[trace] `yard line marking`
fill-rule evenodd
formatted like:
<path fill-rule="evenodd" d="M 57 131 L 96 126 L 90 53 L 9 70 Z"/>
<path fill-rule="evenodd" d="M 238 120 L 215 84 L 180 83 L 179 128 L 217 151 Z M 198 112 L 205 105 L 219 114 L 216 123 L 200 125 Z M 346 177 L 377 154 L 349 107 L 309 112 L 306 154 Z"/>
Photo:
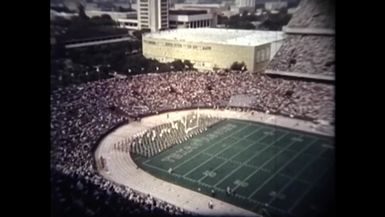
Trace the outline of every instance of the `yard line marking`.
<path fill-rule="evenodd" d="M 285 149 L 291 145 L 292 144 L 288 145 L 286 145 L 288 146 L 282 149 L 277 153 L 270 158 L 270 159 L 266 161 L 260 166 L 250 174 L 250 175 L 243 179 L 243 181 L 245 181 L 247 180 L 259 171 L 260 171 L 260 169 L 270 162 L 279 155 L 285 151 L 287 150 Z M 285 134 L 284 134 L 279 138 L 272 142 L 272 144 L 276 144 L 275 143 L 283 138 L 287 135 L 289 135 L 290 134 L 286 132 Z M 237 190 L 240 185 L 238 183 L 237 185 L 234 189 L 233 187 L 233 191 Z"/>
<path fill-rule="evenodd" d="M 318 177 L 317 180 L 310 184 L 309 185 L 308 189 L 302 194 L 297 198 L 293 205 L 289 208 L 288 212 L 291 213 L 292 211 L 298 204 L 306 195 L 311 190 L 313 189 L 316 184 L 314 183 L 317 183 L 326 173 L 327 175 L 328 170 L 327 170 L 321 175 L 323 176 Z"/>
<path fill-rule="evenodd" d="M 255 153 L 255 154 L 248 158 L 248 160 L 247 160 L 240 165 L 234 170 L 227 175 L 214 185 L 215 186 L 219 185 L 220 184 L 227 178 L 237 171 L 244 165 L 246 164 L 253 159 L 253 158 L 261 153 L 267 149 L 273 146 L 274 142 L 273 141 L 270 145 L 266 145 L 266 147 L 261 150 L 260 151 Z M 266 133 L 265 136 L 264 135 L 263 140 L 266 136 Z M 261 138 L 259 141 L 262 140 Z"/>
<path fill-rule="evenodd" d="M 303 147 L 302 150 L 295 155 L 273 174 L 266 180 L 262 183 L 262 185 L 253 191 L 248 197 L 249 198 L 251 198 L 255 193 L 261 189 L 272 179 L 283 169 L 295 159 L 305 150 L 309 147 L 318 140 L 314 140 L 310 143 L 308 143 L 308 145 Z M 295 143 L 295 140 L 292 144 L 287 146 L 287 148 Z"/>
<path fill-rule="evenodd" d="M 281 194 L 284 190 L 300 176 L 303 172 L 304 171 L 314 162 L 320 158 L 317 157 L 315 157 L 303 167 L 299 171 L 294 177 L 292 177 L 290 181 L 286 183 L 286 185 L 281 188 L 277 195 Z M 269 202 L 269 204 L 273 202 L 276 198 L 274 196 Z M 317 155 L 320 156 L 327 150 L 323 150 Z M 306 148 L 301 151 L 302 152 L 303 152 L 307 149 Z M 315 140 L 312 144 L 316 142 L 318 140 Z M 310 146 L 309 144 L 308 148 Z"/>
<path fill-rule="evenodd" d="M 235 144 L 239 143 L 241 140 L 249 142 L 256 142 L 249 139 L 245 137 L 251 136 L 249 135 L 243 137 L 243 139 L 234 142 L 228 143 L 224 149 L 220 149 L 220 153 L 211 154 L 203 152 L 204 153 L 200 152 L 194 155 L 194 158 L 200 154 L 207 155 L 205 156 L 211 157 L 203 163 L 206 163 L 215 158 L 223 160 L 216 168 L 211 170 L 214 171 L 218 169 L 227 163 L 231 163 L 240 166 L 244 166 L 256 169 L 255 171 L 243 180 L 247 180 L 259 171 L 267 171 L 271 173 L 273 172 L 267 169 L 261 168 L 272 161 L 272 159 L 275 159 L 285 151 L 293 151 L 295 152 L 293 157 L 288 160 L 292 162 L 296 158 L 298 158 L 298 152 L 302 152 L 302 155 L 316 156 L 316 154 L 304 153 L 310 147 L 309 143 L 313 143 L 313 139 L 309 142 L 307 146 L 305 145 L 299 150 L 293 150 L 288 148 L 297 142 L 294 142 L 281 149 L 277 146 L 279 148 L 277 152 L 260 166 L 255 166 L 242 163 L 237 161 L 231 160 L 235 157 L 248 150 L 251 146 L 257 144 L 249 144 L 244 148 L 238 147 L 237 148 Z M 298 178 L 301 174 L 302 175 L 305 169 L 302 168 L 300 172 L 295 176 L 291 176 L 282 174 L 278 174 L 288 178 L 292 184 L 294 180 L 299 181 L 306 183 L 309 187 L 295 200 L 293 205 L 291 206 L 289 210 L 283 210 L 279 208 L 270 205 L 278 197 L 274 196 L 269 203 L 267 203 L 271 206 L 264 206 L 265 203 L 262 203 L 256 200 L 246 197 L 242 195 L 235 195 L 236 198 L 239 198 L 263 205 L 263 207 L 285 213 L 289 212 L 297 207 L 298 203 L 302 202 L 303 198 L 312 190 L 314 186 L 318 186 L 319 179 L 323 177 L 328 170 L 324 170 L 324 173 L 319 177 L 317 177 L 317 181 L 313 182 L 306 181 Z M 187 177 L 183 177 L 178 174 L 169 174 L 166 169 L 160 168 L 155 164 L 153 165 L 149 163 L 152 159 L 147 159 L 142 163 L 145 165 L 153 168 L 158 171 L 174 176 L 181 178 L 184 180 L 195 183 L 195 184 L 190 186 L 196 186 L 197 183 L 200 186 L 204 186 L 208 188 L 212 188 L 220 192 L 226 192 L 221 188 L 200 182 L 207 176 L 207 174 L 198 180 Z M 264 146 L 256 152 L 260 153 L 277 144 L 278 139 L 274 140 L 272 144 L 261 144 Z M 219 155 L 232 148 L 237 154 L 229 158 L 226 158 Z M 323 144 L 322 146 L 325 151 L 318 152 L 318 159 L 323 159 L 330 160 L 325 157 L 320 157 L 324 152 L 330 150 L 330 146 Z M 264 139 L 270 135 L 262 135 L 258 140 L 258 145 Z M 281 172 L 288 165 L 286 161 L 285 164 L 277 169 Z M 263 127 L 258 126 L 258 130 L 270 130 L 270 128 L 261 126 Z M 206 151 L 211 148 L 213 148 L 217 145 L 210 145 L 210 147 L 207 147 L 203 150 Z M 307 138 L 316 138 L 308 135 L 301 135 L 301 137 Z M 279 192 L 283 191 L 291 184 L 286 184 Z M 248 158 L 246 162 L 250 163 L 251 160 L 257 156 L 252 155 L 252 159 Z M 313 160 L 311 163 L 305 164 L 307 168 L 317 160 Z M 268 178 L 271 179 L 277 176 L 277 171 L 273 175 Z M 193 160 L 189 158 L 182 162 L 183 165 L 184 163 Z M 288 135 L 287 130 L 282 132 L 286 132 L 286 135 L 281 135 L 280 139 Z M 189 172 L 184 175 L 185 176 L 189 175 L 194 171 L 190 170 Z M 202 163 L 192 170 L 202 167 Z M 237 182 L 236 190 L 240 185 Z M 278 129 L 276 132 L 282 131 Z M 239 172 L 239 168 L 235 170 Z M 203 144 L 202 146 L 209 144 Z M 264 183 L 265 186 L 268 183 Z M 206 188 L 205 193 L 207 193 Z M 181 165 L 177 165 L 178 167 Z M 294 135 L 298 136 L 297 134 Z M 219 183 L 215 184 L 218 185 Z"/>
<path fill-rule="evenodd" d="M 229 133 L 231 134 L 223 138 L 216 142 L 210 143 L 212 144 L 207 146 L 209 147 L 207 147 L 196 154 L 190 157 L 181 163 L 177 165 L 177 166 L 173 168 L 174 170 L 178 168 L 182 165 L 191 160 L 206 150 L 212 147 L 220 142 L 221 142 L 234 134 L 235 132 L 240 131 L 249 126 L 250 125 L 247 125 L 243 127 L 238 129 L 238 130 L 233 131 L 233 133 Z"/>
<path fill-rule="evenodd" d="M 266 207 L 265 203 L 263 203 L 259 201 L 245 197 L 241 195 L 237 196 L 242 199 L 247 200 L 260 205 L 261 206 L 266 208 Z M 281 209 L 277 207 L 272 206 L 268 206 L 267 208 L 275 210 L 282 213 L 286 213 L 286 211 Z"/>
<path fill-rule="evenodd" d="M 314 162 L 319 159 L 319 157 L 315 157 L 312 159 L 313 160 L 309 162 L 301 169 L 299 171 L 294 177 L 292 177 L 290 181 L 281 189 L 279 193 L 283 192 L 293 181 L 301 175 L 303 171 L 304 171 Z M 320 156 L 327 150 L 322 150 L 319 154 L 318 156 Z M 275 198 L 274 198 L 270 201 L 272 202 Z M 303 152 L 305 149 L 302 150 L 302 151 Z"/>
<path fill-rule="evenodd" d="M 326 144 L 323 144 L 322 147 L 332 149 L 334 149 L 334 146 Z"/>
<path fill-rule="evenodd" d="M 253 141 L 254 143 L 249 144 L 249 145 L 244 148 L 240 152 L 228 159 L 222 157 L 209 154 L 205 153 L 204 154 L 211 156 L 215 156 L 217 158 L 225 160 L 222 164 L 217 166 L 213 171 L 215 171 L 227 163 L 230 162 L 235 164 L 238 165 L 240 164 L 240 162 L 236 163 L 236 161 L 234 161 L 230 160 L 234 158 L 243 152 L 248 149 L 257 142 Z M 257 128 L 251 133 L 253 134 L 258 131 L 262 129 L 263 128 Z M 207 177 L 205 174 L 204 176 L 199 179 L 199 181 L 200 181 Z M 265 138 L 266 136 L 267 135 L 263 136 L 257 141 L 259 141 Z M 242 140 L 241 138 L 241 140 L 237 140 L 237 143 Z M 245 136 L 244 138 L 246 138 Z"/>
<path fill-rule="evenodd" d="M 209 161 L 215 157 L 218 156 L 225 151 L 231 148 L 232 148 L 235 143 L 238 143 L 244 139 L 239 139 L 241 140 L 237 140 L 232 143 L 229 144 L 229 147 L 226 148 L 219 152 L 214 155 L 213 155 L 207 160 L 202 163 L 196 167 L 192 169 L 192 170 L 185 174 L 183 175 L 186 176 L 197 169 L 201 166 Z M 258 129 L 253 130 L 251 133 L 247 134 L 248 135 L 243 138 L 245 138 L 249 136 L 254 134 L 255 132 L 259 131 L 259 127 Z M 200 177 L 199 181 L 201 179 Z M 251 145 L 253 145 L 252 143 Z M 205 152 L 204 154 L 206 154 Z M 206 176 L 205 174 L 204 176 Z"/>
<path fill-rule="evenodd" d="M 150 164 L 144 163 L 143 164 L 154 169 L 158 170 L 162 172 L 168 173 L 169 175 L 169 172 L 164 169 Z M 177 177 L 181 177 L 181 175 L 173 173 L 171 173 L 172 175 Z"/>

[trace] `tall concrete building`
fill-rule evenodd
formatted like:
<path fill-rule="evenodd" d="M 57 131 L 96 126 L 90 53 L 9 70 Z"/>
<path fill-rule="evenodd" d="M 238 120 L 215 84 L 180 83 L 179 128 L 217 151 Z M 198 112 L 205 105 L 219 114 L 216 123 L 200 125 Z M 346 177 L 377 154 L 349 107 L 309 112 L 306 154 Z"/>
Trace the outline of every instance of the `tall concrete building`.
<path fill-rule="evenodd" d="M 215 27 L 217 26 L 216 19 L 217 14 L 207 12 L 206 10 L 170 10 L 169 13 L 169 24 L 171 29 L 176 28 L 192 28 L 211 27 Z"/>
<path fill-rule="evenodd" d="M 139 0 L 137 1 L 138 15 L 138 19 L 139 29 L 150 29 L 152 33 L 163 29 L 168 29 L 169 27 L 169 16 L 168 12 L 169 6 L 169 0 Z"/>

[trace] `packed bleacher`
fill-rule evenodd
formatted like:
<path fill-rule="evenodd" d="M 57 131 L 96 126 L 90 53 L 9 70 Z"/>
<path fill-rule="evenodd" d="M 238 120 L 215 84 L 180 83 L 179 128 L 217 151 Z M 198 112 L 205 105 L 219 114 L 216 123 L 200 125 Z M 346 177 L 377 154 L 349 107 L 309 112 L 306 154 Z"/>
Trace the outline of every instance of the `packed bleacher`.
<path fill-rule="evenodd" d="M 330 75 L 334 75 L 335 71 L 335 40 L 334 35 L 323 35 L 301 34 L 288 34 L 283 44 L 267 67 L 267 69 L 277 71 L 304 73 L 311 74 Z M 334 13 L 334 0 L 302 0 L 298 6 L 298 10 L 293 15 L 287 26 L 293 28 L 317 28 L 334 29 L 335 18 Z"/>
<path fill-rule="evenodd" d="M 285 40 L 282 46 L 269 64 L 268 69 L 277 71 L 306 73 L 311 74 L 334 75 L 335 69 L 335 40 L 333 36 L 297 35 L 288 35 Z"/>
<path fill-rule="evenodd" d="M 252 105 L 252 109 L 263 112 L 269 112 L 301 119 L 324 120 L 333 123 L 334 101 L 334 85 L 296 80 L 286 80 L 282 78 L 272 78 L 268 76 L 235 71 L 231 72 L 203 73 L 192 71 L 185 72 L 173 72 L 157 74 L 147 74 L 137 75 L 123 79 L 114 78 L 105 80 L 101 80 L 55 90 L 51 94 L 51 165 L 54 187 L 57 186 L 53 198 L 65 207 L 65 213 L 81 212 L 80 216 L 120 216 L 130 211 L 139 210 L 143 213 L 151 213 L 151 206 L 145 204 L 146 198 L 151 197 L 117 185 L 106 180 L 97 173 L 93 156 L 93 151 L 98 144 L 99 139 L 121 124 L 127 123 L 133 118 L 165 111 L 195 107 L 226 108 L 231 96 L 242 94 L 253 95 L 256 100 Z M 205 128 L 220 120 L 216 118 L 201 118 L 200 127 L 194 128 L 197 124 L 198 119 L 193 117 L 188 119 L 186 126 L 191 129 L 187 135 L 183 127 L 182 121 L 159 126 L 144 133 L 142 139 L 147 141 L 136 141 L 143 150 L 137 153 L 150 156 L 169 147 L 179 141 L 171 138 L 177 138 L 181 141 L 189 136 L 202 132 Z M 133 203 L 126 208 L 127 212 L 113 209 L 114 214 L 107 214 L 92 208 L 87 208 L 87 200 L 97 204 L 103 202 L 109 207 L 116 203 L 122 206 L 126 203 Z M 76 200 L 68 202 L 73 197 L 69 194 L 65 194 L 66 190 L 63 183 L 69 177 L 70 182 L 80 180 L 81 191 L 76 189 L 80 187 L 73 187 L 72 191 L 82 195 Z M 186 212 L 174 206 L 153 198 L 157 204 L 164 204 L 156 207 L 170 214 L 186 214 Z M 100 200 L 89 198 L 98 195 L 109 195 L 108 191 L 115 196 L 99 196 Z M 136 198 L 129 201 L 115 198 Z M 73 206 L 65 203 L 77 203 Z M 94 194 L 93 191 L 101 192 Z M 71 207 L 75 207 L 74 212 Z"/>
<path fill-rule="evenodd" d="M 165 216 L 186 214 L 183 210 L 172 205 L 155 199 L 150 195 L 145 195 L 124 186 L 119 186 L 108 181 L 99 176 L 83 176 L 72 173 L 67 175 L 54 170 L 51 176 L 51 190 L 54 200 L 52 200 L 52 216 L 59 217 L 69 217 L 106 216 L 110 217 L 131 216 Z"/>
<path fill-rule="evenodd" d="M 289 27 L 314 28 L 320 28 L 335 29 L 335 0 L 301 0 L 298 6 L 298 10 L 296 12 L 292 17 L 288 24 Z"/>

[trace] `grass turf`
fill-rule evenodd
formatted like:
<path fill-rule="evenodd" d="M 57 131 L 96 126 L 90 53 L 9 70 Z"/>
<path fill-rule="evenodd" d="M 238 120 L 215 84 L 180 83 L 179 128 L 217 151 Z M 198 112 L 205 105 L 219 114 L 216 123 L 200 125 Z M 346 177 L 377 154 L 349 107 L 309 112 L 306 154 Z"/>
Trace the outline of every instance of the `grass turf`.
<path fill-rule="evenodd" d="M 137 164 L 143 169 L 157 177 L 201 193 L 212 196 L 211 190 L 215 191 L 214 197 L 257 213 L 267 213 L 274 216 L 322 216 L 326 214 L 334 203 L 334 147 L 332 138 L 317 135 L 260 123 L 230 119 L 215 125 L 204 133 L 172 147 L 150 158 L 143 158 L 139 156 L 132 156 Z M 229 196 L 225 193 L 228 186 L 234 190 L 234 194 Z M 169 168 L 173 168 L 173 174 L 168 173 Z"/>

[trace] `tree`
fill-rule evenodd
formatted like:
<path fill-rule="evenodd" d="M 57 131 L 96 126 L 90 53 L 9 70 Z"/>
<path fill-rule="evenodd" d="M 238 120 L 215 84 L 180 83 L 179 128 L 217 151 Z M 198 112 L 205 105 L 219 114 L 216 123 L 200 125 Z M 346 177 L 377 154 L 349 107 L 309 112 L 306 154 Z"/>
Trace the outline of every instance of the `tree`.
<path fill-rule="evenodd" d="M 140 42 L 142 40 L 142 36 L 143 34 L 151 31 L 150 29 L 141 29 L 143 30 L 139 30 L 133 31 L 132 35 L 133 34 Z"/>
<path fill-rule="evenodd" d="M 168 72 L 172 69 L 170 67 L 171 65 L 167 63 L 163 63 L 159 65 L 159 72 Z"/>
<path fill-rule="evenodd" d="M 101 17 L 94 17 L 91 19 L 83 19 L 79 17 L 72 18 L 70 24 L 68 28 L 64 34 L 60 36 L 60 40 L 65 41 L 76 40 L 86 38 L 91 38 L 122 34 L 126 34 L 128 30 L 117 28 L 116 23 L 108 16 L 103 16 Z"/>
<path fill-rule="evenodd" d="M 194 70 L 193 64 L 188 60 L 184 60 L 183 64 L 188 67 L 188 69 L 192 70 L 193 68 Z"/>
<path fill-rule="evenodd" d="M 287 25 L 291 18 L 291 15 L 288 14 L 284 12 L 281 12 L 277 14 L 269 14 L 267 19 L 262 23 L 261 27 L 266 29 L 269 30 L 281 30 L 283 25 L 284 26 Z"/>
<path fill-rule="evenodd" d="M 247 70 L 246 66 L 244 62 L 238 63 L 237 61 L 235 62 L 231 65 L 230 69 L 235 70 L 239 70 L 237 71 L 243 70 Z"/>
<path fill-rule="evenodd" d="M 171 64 L 174 68 L 174 70 L 179 71 L 180 71 L 184 70 L 184 66 L 185 66 L 183 62 L 182 61 L 178 59 L 179 60 L 176 60 L 172 62 L 171 63 Z"/>
<path fill-rule="evenodd" d="M 230 21 L 229 20 L 228 18 L 224 16 L 218 15 L 218 24 L 226 24 Z"/>
<path fill-rule="evenodd" d="M 215 65 L 213 68 L 213 71 L 216 72 L 220 69 L 219 67 Z"/>
<path fill-rule="evenodd" d="M 235 27 L 238 29 L 254 29 L 256 28 L 252 23 L 248 22 L 244 22 L 237 24 Z"/>
<path fill-rule="evenodd" d="M 90 19 L 89 18 L 86 14 L 85 11 L 85 7 L 81 4 L 78 5 L 79 14 L 79 18 L 86 20 Z"/>
<path fill-rule="evenodd" d="M 119 6 L 118 6 L 117 10 L 120 12 L 128 12 L 135 11 L 131 8 L 126 8 Z"/>

